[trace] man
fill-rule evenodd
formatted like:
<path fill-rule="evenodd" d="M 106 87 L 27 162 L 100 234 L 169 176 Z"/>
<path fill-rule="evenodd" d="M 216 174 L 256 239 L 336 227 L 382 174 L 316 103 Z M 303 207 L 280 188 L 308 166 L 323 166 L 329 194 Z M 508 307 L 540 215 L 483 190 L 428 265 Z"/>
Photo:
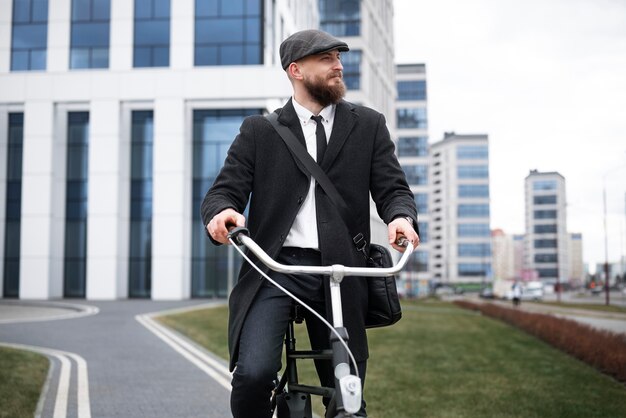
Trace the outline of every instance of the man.
<path fill-rule="evenodd" d="M 371 192 L 379 214 L 388 226 L 389 241 L 399 251 L 403 250 L 394 243 L 402 235 L 418 246 L 417 216 L 414 198 L 394 154 L 394 147 L 382 115 L 368 108 L 342 101 L 345 91 L 340 53 L 348 50 L 347 44 L 321 31 L 305 30 L 290 36 L 280 46 L 281 63 L 293 86 L 293 96 L 278 113 L 278 121 L 289 128 L 323 169 L 344 199 L 369 242 L 369 196 Z M 204 199 L 201 210 L 204 224 L 212 241 L 217 244 L 227 244 L 227 225 L 245 226 L 246 220 L 242 214 L 250 198 L 248 225 L 252 238 L 271 256 L 284 264 L 365 266 L 365 259 L 353 244 L 347 228 L 333 204 L 314 180 L 296 161 L 279 135 L 265 117 L 254 116 L 245 119 L 228 153 L 224 166 Z M 229 339 L 230 365 L 233 374 L 231 406 L 234 417 L 270 417 L 269 401 L 274 379 L 281 366 L 282 341 L 286 330 L 292 301 L 245 263 L 230 297 Z M 367 285 L 364 279 L 351 278 L 342 282 L 344 322 L 349 334 L 349 344 L 358 364 L 360 375 L 364 381 L 368 353 L 364 319 L 367 309 Z M 272 278 L 301 298 L 324 316 L 329 317 L 328 278 L 317 276 L 290 276 L 270 272 Z M 315 317 L 304 315 L 313 349 L 329 348 L 329 331 Z M 321 384 L 329 387 L 335 383 L 328 363 L 316 362 Z M 366 417 L 364 405 L 359 414 Z"/>

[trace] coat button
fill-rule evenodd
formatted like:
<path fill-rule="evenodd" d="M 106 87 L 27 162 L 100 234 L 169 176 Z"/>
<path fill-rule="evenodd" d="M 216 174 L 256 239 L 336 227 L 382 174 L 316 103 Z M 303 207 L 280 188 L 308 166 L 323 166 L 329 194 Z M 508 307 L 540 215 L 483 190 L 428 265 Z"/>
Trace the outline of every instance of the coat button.
<path fill-rule="evenodd" d="M 285 238 L 284 239 L 284 235 L 280 235 L 280 242 L 282 243 L 283 242 Z"/>
<path fill-rule="evenodd" d="M 298 204 L 302 204 L 302 203 L 304 200 L 305 199 L 301 196 L 299 197 L 298 198 Z"/>

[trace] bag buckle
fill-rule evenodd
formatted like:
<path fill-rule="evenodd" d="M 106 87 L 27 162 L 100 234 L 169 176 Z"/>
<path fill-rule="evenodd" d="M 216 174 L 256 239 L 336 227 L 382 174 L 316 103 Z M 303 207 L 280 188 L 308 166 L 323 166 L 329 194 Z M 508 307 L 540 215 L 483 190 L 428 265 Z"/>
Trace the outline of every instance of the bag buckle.
<path fill-rule="evenodd" d="M 353 237 L 353 242 L 358 251 L 363 251 L 367 243 L 362 233 L 358 233 L 357 235 Z"/>

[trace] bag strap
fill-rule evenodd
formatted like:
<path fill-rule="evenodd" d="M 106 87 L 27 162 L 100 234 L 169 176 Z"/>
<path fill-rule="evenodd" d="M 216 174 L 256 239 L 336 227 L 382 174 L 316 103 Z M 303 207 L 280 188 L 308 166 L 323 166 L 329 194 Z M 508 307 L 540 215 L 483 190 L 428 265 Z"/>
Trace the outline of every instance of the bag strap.
<path fill-rule="evenodd" d="M 352 240 L 357 250 L 363 254 L 368 260 L 367 248 L 367 242 L 364 235 L 358 231 L 358 226 L 347 205 L 335 187 L 325 173 L 317 163 L 311 156 L 303 145 L 288 127 L 278 122 L 278 114 L 275 112 L 265 116 L 294 155 L 304 166 L 322 188 L 328 196 L 337 209 L 343 221 L 346 225 L 352 237 Z"/>

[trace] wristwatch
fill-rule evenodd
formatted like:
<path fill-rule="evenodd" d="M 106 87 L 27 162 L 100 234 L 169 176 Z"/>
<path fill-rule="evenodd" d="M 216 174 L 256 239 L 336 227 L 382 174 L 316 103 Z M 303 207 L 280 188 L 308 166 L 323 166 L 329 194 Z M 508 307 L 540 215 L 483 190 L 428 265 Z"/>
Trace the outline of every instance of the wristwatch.
<path fill-rule="evenodd" d="M 405 218 L 409 223 L 412 227 L 414 222 L 414 221 L 410 216 L 406 216 Z"/>

